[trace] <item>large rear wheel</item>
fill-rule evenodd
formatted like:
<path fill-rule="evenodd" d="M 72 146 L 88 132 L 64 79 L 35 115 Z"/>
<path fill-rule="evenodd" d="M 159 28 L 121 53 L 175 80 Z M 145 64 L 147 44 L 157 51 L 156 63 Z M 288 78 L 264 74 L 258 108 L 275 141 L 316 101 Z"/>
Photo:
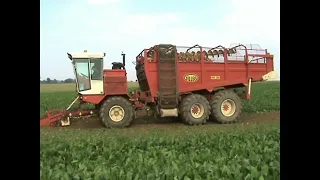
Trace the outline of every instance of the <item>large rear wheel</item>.
<path fill-rule="evenodd" d="M 111 97 L 105 100 L 102 104 L 99 111 L 99 116 L 101 120 L 101 121 L 106 127 L 111 128 L 122 128 L 130 126 L 130 125 L 134 118 L 134 110 L 132 105 L 126 98 L 119 96 L 114 96 L 116 97 Z"/>
<path fill-rule="evenodd" d="M 205 124 L 210 114 L 210 106 L 208 101 L 204 96 L 197 94 L 193 94 L 189 95 L 183 99 L 180 105 L 181 117 L 184 123 L 191 125 L 196 125 Z"/>
<path fill-rule="evenodd" d="M 230 123 L 234 123 L 238 121 L 241 113 L 242 107 L 242 103 L 240 97 L 234 92 L 230 90 L 224 90 L 218 92 L 214 95 L 212 100 L 210 101 L 211 111 L 211 117 L 216 121 L 223 124 Z"/>

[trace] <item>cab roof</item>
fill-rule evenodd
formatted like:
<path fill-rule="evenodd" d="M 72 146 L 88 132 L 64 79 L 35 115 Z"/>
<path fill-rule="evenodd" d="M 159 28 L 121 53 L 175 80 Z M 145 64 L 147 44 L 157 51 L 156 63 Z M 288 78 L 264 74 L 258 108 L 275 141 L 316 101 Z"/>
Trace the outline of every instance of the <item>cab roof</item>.
<path fill-rule="evenodd" d="M 68 53 L 68 57 L 70 60 L 80 58 L 104 58 L 106 54 L 103 52 L 98 53 L 96 52 L 68 52 L 67 55 Z"/>

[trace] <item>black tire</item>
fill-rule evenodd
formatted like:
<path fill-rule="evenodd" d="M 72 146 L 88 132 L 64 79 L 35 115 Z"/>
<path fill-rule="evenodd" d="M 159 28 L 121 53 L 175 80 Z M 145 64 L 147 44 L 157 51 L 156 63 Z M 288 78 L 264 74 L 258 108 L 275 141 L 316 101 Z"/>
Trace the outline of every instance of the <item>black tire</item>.
<path fill-rule="evenodd" d="M 183 98 L 179 105 L 178 112 L 179 110 L 178 115 L 180 116 L 178 116 L 180 121 L 183 123 L 187 124 L 188 123 L 184 120 L 186 119 L 182 117 L 183 105 Z"/>
<path fill-rule="evenodd" d="M 193 94 L 186 96 L 182 101 L 180 105 L 180 110 L 181 118 L 183 122 L 189 125 L 196 125 L 205 124 L 208 119 L 209 119 L 210 115 L 210 109 L 211 109 L 208 101 L 204 96 L 197 94 Z M 192 116 L 191 109 L 191 107 L 195 104 L 197 104 L 202 106 L 204 112 L 202 116 L 200 118 L 196 118 Z"/>
<path fill-rule="evenodd" d="M 99 110 L 101 105 L 102 104 L 96 104 L 95 107 L 96 110 Z"/>
<path fill-rule="evenodd" d="M 234 123 L 239 121 L 240 116 L 242 109 L 242 102 L 239 96 L 234 92 L 230 90 L 224 90 L 220 91 L 215 94 L 210 102 L 211 110 L 211 118 L 217 122 L 220 123 L 225 124 L 230 123 Z M 224 115 L 221 110 L 222 103 L 227 100 L 228 100 L 230 105 L 233 106 L 234 106 L 235 110 L 231 110 L 231 112 L 230 112 L 232 115 L 228 117 L 229 116 Z M 234 111 L 233 115 L 232 112 L 232 111 Z"/>
<path fill-rule="evenodd" d="M 99 111 L 99 116 L 102 123 L 102 124 L 108 128 L 124 128 L 130 126 L 134 118 L 134 111 L 133 106 L 126 98 L 119 96 L 114 96 L 116 97 L 111 97 L 105 100 L 102 104 Z M 113 106 L 120 106 L 124 111 L 124 116 L 122 120 L 117 122 L 112 120 L 109 115 L 109 112 Z"/>

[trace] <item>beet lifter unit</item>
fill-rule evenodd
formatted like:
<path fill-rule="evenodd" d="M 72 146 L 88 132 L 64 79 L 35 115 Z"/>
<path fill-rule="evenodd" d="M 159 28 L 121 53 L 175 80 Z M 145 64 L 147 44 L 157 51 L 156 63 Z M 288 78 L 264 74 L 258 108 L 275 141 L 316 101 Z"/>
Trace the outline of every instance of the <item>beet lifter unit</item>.
<path fill-rule="evenodd" d="M 64 110 L 50 110 L 40 122 L 40 126 L 69 126 L 71 118 L 95 114 L 107 128 L 121 128 L 129 126 L 134 119 L 140 116 L 151 115 L 159 117 L 178 117 L 185 123 L 191 125 L 204 124 L 209 119 L 222 123 L 232 123 L 237 121 L 241 113 L 242 99 L 249 100 L 252 82 L 269 80 L 276 77 L 273 66 L 273 56 L 263 49 L 259 48 L 254 49 L 250 46 L 238 45 L 231 48 L 220 46 L 213 48 L 202 47 L 198 45 L 191 47 L 180 47 L 168 44 L 160 44 L 144 50 L 136 57 L 135 65 L 136 73 L 140 89 L 130 93 L 128 92 L 127 75 L 125 68 L 125 54 L 123 54 L 123 63 L 114 62 L 111 69 L 103 70 L 103 59 L 106 53 L 93 53 L 89 52 L 77 53 L 68 53 L 68 57 L 72 62 L 76 78 L 76 84 L 78 95 L 68 108 Z M 90 103 L 96 106 L 92 109 L 84 110 L 79 108 L 84 103 Z M 77 101 L 80 106 L 75 110 L 70 110 Z"/>

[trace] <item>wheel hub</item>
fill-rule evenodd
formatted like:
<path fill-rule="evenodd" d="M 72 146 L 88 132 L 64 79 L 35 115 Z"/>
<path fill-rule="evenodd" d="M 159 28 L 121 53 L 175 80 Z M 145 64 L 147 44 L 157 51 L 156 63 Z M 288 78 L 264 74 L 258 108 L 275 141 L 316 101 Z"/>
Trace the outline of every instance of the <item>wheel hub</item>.
<path fill-rule="evenodd" d="M 125 112 L 123 108 L 121 106 L 115 105 L 116 106 L 112 106 L 109 111 L 109 116 L 112 121 L 117 122 L 121 122 L 119 121 L 123 120 Z"/>
<path fill-rule="evenodd" d="M 203 105 L 199 104 L 200 103 L 196 103 L 192 105 L 190 111 L 193 118 L 200 118 L 202 117 L 204 113 L 204 109 Z"/>
<path fill-rule="evenodd" d="M 236 105 L 234 101 L 230 99 L 226 99 L 221 105 L 221 111 L 224 116 L 231 117 L 233 114 L 234 116 L 234 114 L 236 110 Z"/>
<path fill-rule="evenodd" d="M 193 107 L 192 111 L 195 115 L 196 114 L 200 111 L 198 107 Z"/>
<path fill-rule="evenodd" d="M 224 112 L 225 111 L 228 111 L 229 109 L 229 105 L 226 105 L 226 103 L 223 107 Z"/>

